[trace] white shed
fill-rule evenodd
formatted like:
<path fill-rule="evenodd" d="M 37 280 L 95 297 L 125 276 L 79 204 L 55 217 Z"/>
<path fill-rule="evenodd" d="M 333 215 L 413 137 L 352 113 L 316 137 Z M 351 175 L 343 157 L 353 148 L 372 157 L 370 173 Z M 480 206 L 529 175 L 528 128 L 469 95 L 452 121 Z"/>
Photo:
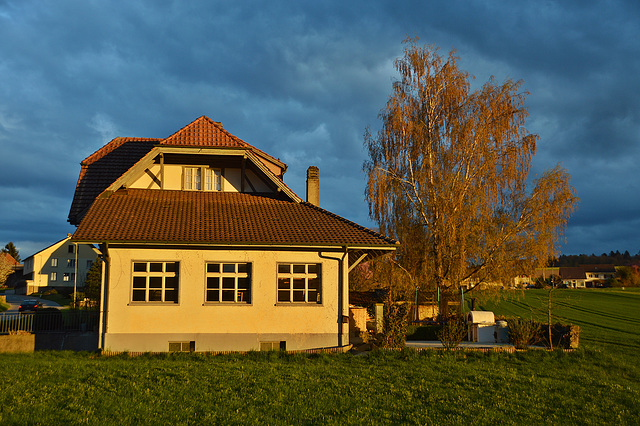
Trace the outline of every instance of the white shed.
<path fill-rule="evenodd" d="M 487 311 L 471 311 L 466 315 L 466 319 L 468 327 L 468 340 L 471 342 L 489 343 L 495 341 L 494 333 L 495 329 L 495 318 L 493 312 Z"/>

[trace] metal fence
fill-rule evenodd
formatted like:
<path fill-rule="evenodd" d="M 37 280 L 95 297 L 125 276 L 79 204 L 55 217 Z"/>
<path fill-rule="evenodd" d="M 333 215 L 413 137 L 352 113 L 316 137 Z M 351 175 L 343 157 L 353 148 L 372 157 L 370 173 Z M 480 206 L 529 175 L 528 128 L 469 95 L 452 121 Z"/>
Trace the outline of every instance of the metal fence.
<path fill-rule="evenodd" d="M 35 333 L 58 332 L 76 332 L 97 331 L 99 314 L 98 310 L 79 310 L 51 311 L 47 310 L 27 313 L 0 313 L 0 334 L 12 334 L 20 332 Z"/>

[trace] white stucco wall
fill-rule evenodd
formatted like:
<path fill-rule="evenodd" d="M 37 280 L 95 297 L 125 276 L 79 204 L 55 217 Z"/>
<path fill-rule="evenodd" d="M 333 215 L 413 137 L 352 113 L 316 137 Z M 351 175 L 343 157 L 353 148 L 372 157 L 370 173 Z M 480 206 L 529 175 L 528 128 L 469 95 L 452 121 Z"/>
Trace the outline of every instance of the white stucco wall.
<path fill-rule="evenodd" d="M 110 248 L 109 253 L 109 280 L 106 309 L 106 333 L 104 337 L 104 349 L 115 351 L 167 351 L 169 341 L 195 341 L 195 351 L 260 350 L 260 342 L 286 342 L 287 351 L 344 345 L 348 344 L 348 323 L 342 323 L 341 315 L 348 315 L 348 282 L 344 281 L 342 297 L 339 297 L 339 274 L 343 272 L 343 280 L 348 280 L 346 266 L 341 270 L 339 261 L 321 257 L 317 251 L 203 250 Z M 179 262 L 179 292 L 178 303 L 132 302 L 132 265 L 134 261 L 165 261 Z M 250 304 L 221 303 L 205 302 L 206 274 L 206 262 L 247 262 L 252 264 L 252 295 Z M 277 265 L 281 263 L 318 263 L 322 265 L 322 302 L 317 304 L 277 303 Z M 323 252 L 324 255 L 340 259 L 342 253 Z"/>
<path fill-rule="evenodd" d="M 159 164 L 154 164 L 132 182 L 128 187 L 139 189 L 160 189 L 158 182 L 161 181 L 161 168 Z M 189 165 L 164 164 L 164 189 L 169 190 L 182 190 L 183 174 L 184 167 Z M 229 192 L 240 192 L 241 188 L 241 169 L 237 168 L 223 168 L 222 171 L 222 191 Z M 252 170 L 245 170 L 246 177 L 255 190 L 255 192 L 270 192 L 271 190 Z M 245 192 L 253 192 L 253 190 L 250 185 L 245 183 Z M 155 176 L 157 182 L 155 182 L 151 175 Z"/>

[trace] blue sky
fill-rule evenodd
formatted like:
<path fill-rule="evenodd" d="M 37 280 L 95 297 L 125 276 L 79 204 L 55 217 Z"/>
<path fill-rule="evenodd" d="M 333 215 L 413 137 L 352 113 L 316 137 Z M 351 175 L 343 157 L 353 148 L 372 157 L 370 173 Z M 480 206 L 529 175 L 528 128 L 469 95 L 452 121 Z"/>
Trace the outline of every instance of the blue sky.
<path fill-rule="evenodd" d="M 455 47 L 462 67 L 475 77 L 478 86 L 490 78 L 524 80 L 529 112 L 528 130 L 540 135 L 532 176 L 561 163 L 570 173 L 580 201 L 566 231 L 565 254 L 625 251 L 635 254 L 640 250 L 639 160 L 640 156 L 640 3 L 632 1 L 558 1 L 508 2 L 486 1 L 276 1 L 170 1 L 0 0 L 0 244 L 13 240 L 23 258 L 74 231 L 66 221 L 80 167 L 79 162 L 116 136 L 165 138 L 202 114 L 222 123 L 228 131 L 289 164 L 285 182 L 303 198 L 306 167 L 313 164 L 321 169 L 321 206 L 365 226 L 373 226 L 364 199 L 363 134 L 366 127 L 379 128 L 377 116 L 389 96 L 396 73 L 392 61 L 402 54 L 402 40 L 416 33 L 422 43 L 440 46 L 444 54 Z"/>

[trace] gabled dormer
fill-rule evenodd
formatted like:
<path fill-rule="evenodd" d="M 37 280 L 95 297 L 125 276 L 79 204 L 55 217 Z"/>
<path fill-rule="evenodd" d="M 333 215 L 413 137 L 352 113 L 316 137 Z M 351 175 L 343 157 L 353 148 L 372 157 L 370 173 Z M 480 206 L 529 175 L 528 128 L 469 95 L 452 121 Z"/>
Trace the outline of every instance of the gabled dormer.
<path fill-rule="evenodd" d="M 221 123 L 215 122 L 206 116 L 202 116 L 170 136 L 164 139 L 116 138 L 81 163 L 82 167 L 68 221 L 77 226 L 89 207 L 98 196 L 106 197 L 119 189 L 137 189 L 230 192 L 272 194 L 296 202 L 303 201 L 285 185 L 282 179 L 286 169 L 286 164 L 245 142 L 225 130 Z"/>

